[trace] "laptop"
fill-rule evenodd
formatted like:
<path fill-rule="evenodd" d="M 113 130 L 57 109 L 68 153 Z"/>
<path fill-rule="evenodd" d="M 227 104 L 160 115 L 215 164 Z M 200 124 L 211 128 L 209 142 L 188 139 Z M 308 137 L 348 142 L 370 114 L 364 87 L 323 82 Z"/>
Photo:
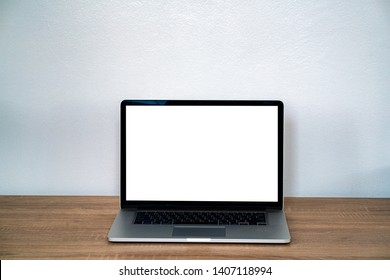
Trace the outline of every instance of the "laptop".
<path fill-rule="evenodd" d="M 120 209 L 108 234 L 108 240 L 112 242 L 178 242 L 243 243 L 289 243 L 291 239 L 283 208 L 283 103 L 279 101 L 221 100 L 123 100 L 120 105 Z"/>

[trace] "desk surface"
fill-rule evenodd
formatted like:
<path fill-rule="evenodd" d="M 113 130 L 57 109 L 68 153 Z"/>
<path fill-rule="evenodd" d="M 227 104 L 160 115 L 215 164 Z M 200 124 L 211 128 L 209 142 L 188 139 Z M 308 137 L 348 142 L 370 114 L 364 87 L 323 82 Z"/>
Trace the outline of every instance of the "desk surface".
<path fill-rule="evenodd" d="M 119 197 L 70 197 L 38 196 L 0 196 L 0 259 L 198 259 L 390 259 L 390 199 L 293 198 L 286 198 L 285 205 L 287 219 L 292 237 L 291 244 L 180 244 L 146 243 L 111 243 L 107 241 L 107 234 L 117 212 L 119 204 Z"/>

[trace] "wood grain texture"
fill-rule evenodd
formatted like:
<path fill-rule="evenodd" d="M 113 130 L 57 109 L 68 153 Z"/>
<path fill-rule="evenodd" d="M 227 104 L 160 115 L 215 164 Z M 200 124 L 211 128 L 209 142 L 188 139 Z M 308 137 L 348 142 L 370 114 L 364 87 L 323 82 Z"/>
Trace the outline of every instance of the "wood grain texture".
<path fill-rule="evenodd" d="M 390 199 L 301 198 L 285 198 L 285 208 L 292 239 L 291 244 L 186 244 L 140 243 L 111 243 L 107 241 L 107 235 L 119 207 L 119 198 L 115 197 L 15 196 L 0 196 L 0 259 L 170 259 L 390 259 Z"/>

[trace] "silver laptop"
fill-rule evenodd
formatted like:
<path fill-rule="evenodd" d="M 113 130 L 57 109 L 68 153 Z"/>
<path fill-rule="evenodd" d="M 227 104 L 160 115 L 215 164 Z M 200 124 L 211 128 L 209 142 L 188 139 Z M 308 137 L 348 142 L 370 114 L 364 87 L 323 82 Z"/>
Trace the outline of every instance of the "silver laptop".
<path fill-rule="evenodd" d="M 283 103 L 279 101 L 153 100 L 123 100 L 120 111 L 121 125 L 120 209 L 108 234 L 108 240 L 114 242 L 208 242 L 241 243 L 290 243 L 290 235 L 283 208 Z"/>

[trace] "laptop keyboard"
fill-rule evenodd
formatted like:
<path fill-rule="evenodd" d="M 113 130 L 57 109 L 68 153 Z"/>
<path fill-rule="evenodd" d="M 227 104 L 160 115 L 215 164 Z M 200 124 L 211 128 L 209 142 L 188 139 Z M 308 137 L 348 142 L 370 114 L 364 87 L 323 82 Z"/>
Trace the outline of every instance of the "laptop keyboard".
<path fill-rule="evenodd" d="M 196 212 L 189 212 L 185 211 L 181 212 L 175 211 L 145 211 L 141 212 L 138 212 L 134 222 L 136 224 L 199 224 L 222 225 L 266 225 L 265 213 L 259 212 Z"/>

